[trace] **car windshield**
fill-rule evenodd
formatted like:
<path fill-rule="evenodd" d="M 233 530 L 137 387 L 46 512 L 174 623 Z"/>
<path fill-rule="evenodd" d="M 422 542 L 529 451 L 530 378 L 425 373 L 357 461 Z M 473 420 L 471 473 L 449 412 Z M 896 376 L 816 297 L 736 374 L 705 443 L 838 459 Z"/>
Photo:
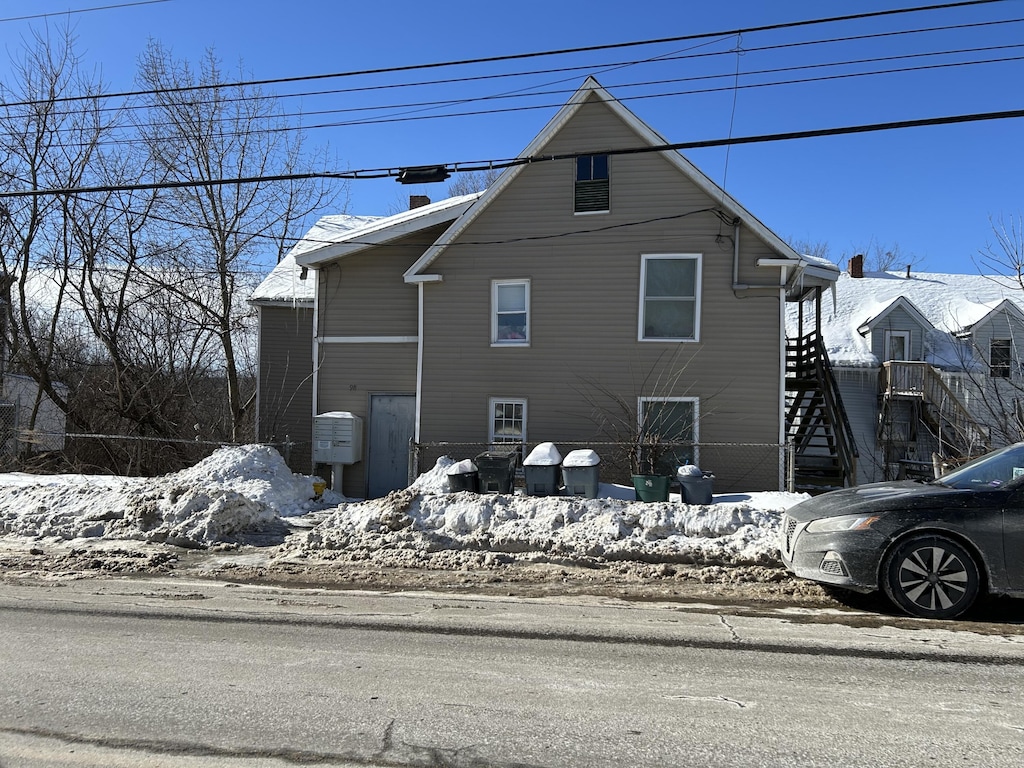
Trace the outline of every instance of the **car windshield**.
<path fill-rule="evenodd" d="M 1024 444 L 1016 444 L 996 451 L 974 460 L 951 472 L 942 476 L 935 481 L 939 484 L 960 489 L 997 488 L 1016 481 L 1015 485 L 1024 483 Z"/>

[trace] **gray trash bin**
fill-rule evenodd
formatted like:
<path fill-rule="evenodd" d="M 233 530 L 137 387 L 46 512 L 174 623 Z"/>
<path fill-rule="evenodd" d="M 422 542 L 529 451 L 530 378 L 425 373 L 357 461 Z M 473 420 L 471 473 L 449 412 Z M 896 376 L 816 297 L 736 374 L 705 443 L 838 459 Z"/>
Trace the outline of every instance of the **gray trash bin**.
<path fill-rule="evenodd" d="M 599 485 L 599 457 L 593 450 L 577 450 L 571 452 L 563 459 L 562 468 L 562 475 L 565 495 L 572 496 L 580 496 L 592 499 L 597 498 Z"/>
<path fill-rule="evenodd" d="M 558 495 L 562 477 L 561 464 L 562 458 L 556 447 L 551 442 L 544 442 L 535 447 L 523 462 L 524 481 L 526 494 L 532 496 L 545 496 Z"/>
<path fill-rule="evenodd" d="M 713 493 L 713 483 L 714 475 L 709 472 L 702 471 L 692 465 L 687 465 L 679 468 L 677 472 L 677 479 L 681 487 L 681 497 L 685 503 L 695 505 L 707 505 L 712 503 Z"/>

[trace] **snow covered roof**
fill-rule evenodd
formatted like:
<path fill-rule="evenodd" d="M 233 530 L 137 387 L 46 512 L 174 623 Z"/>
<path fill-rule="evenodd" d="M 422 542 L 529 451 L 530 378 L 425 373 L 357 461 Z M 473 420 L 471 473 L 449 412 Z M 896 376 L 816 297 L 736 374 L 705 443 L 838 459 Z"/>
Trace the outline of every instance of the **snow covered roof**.
<path fill-rule="evenodd" d="M 358 228 L 347 231 L 328 244 L 304 251 L 295 260 L 299 265 L 313 268 L 338 258 L 356 253 L 365 249 L 395 240 L 399 238 L 460 217 L 473 205 L 482 193 L 453 197 L 386 217 L 376 219 Z"/>
<path fill-rule="evenodd" d="M 823 299 L 821 331 L 830 361 L 836 366 L 877 366 L 880 362 L 871 350 L 870 326 L 898 306 L 909 308 L 934 329 L 926 339 L 928 360 L 935 364 L 948 365 L 958 357 L 950 351 L 956 336 L 1007 309 L 1015 313 L 1024 313 L 1024 292 L 1016 281 L 1001 276 L 933 273 L 918 272 L 909 277 L 901 272 L 865 272 L 863 278 L 854 278 L 844 271 L 836 282 L 832 300 Z M 798 305 L 790 304 L 787 308 L 787 329 L 792 334 L 797 333 Z"/>
<path fill-rule="evenodd" d="M 250 297 L 250 302 L 261 304 L 313 302 L 315 281 L 301 279 L 302 268 L 296 261 L 297 256 L 322 248 L 326 245 L 338 242 L 344 236 L 378 221 L 383 217 L 341 214 L 322 216 L 281 260 L 260 284 Z"/>

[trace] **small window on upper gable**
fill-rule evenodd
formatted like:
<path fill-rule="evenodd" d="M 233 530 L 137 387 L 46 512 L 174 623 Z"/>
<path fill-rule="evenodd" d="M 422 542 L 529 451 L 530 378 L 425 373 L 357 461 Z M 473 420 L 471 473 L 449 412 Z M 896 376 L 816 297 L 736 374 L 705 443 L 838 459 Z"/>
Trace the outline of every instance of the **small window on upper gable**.
<path fill-rule="evenodd" d="M 598 155 L 584 155 L 576 158 L 576 168 L 574 194 L 574 212 L 579 213 L 591 213 L 608 212 L 610 208 L 610 188 L 609 157 L 606 153 Z"/>

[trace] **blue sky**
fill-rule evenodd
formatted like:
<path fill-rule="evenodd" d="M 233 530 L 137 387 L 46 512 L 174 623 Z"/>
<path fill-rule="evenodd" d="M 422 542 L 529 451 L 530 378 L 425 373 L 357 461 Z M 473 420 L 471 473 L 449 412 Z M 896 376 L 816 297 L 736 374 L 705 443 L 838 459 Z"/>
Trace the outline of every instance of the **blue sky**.
<path fill-rule="evenodd" d="M 329 145 L 340 169 L 361 169 L 510 158 L 519 153 L 589 73 L 671 143 L 1024 108 L 1020 96 L 1024 59 L 958 66 L 935 66 L 958 62 L 1024 57 L 1024 0 L 1004 0 L 979 6 L 611 50 L 382 75 L 336 78 L 274 87 L 279 93 L 310 92 L 502 75 L 491 79 L 285 98 L 287 111 L 304 110 L 306 125 L 371 118 L 375 122 L 310 130 L 309 142 Z M 728 0 L 705 4 L 683 0 L 524 0 L 503 4 L 462 1 L 355 3 L 344 0 L 171 0 L 162 3 L 77 13 L 61 19 L 0 21 L 0 41 L 10 55 L 30 28 L 43 29 L 71 20 L 83 61 L 100 72 L 111 90 L 131 90 L 136 59 L 151 37 L 192 61 L 212 46 L 230 71 L 240 62 L 255 79 L 316 75 L 663 38 L 927 4 L 924 0 L 863 0 L 859 2 Z M 691 151 L 687 156 L 783 238 L 830 245 L 829 257 L 845 265 L 845 256 L 859 250 L 895 245 L 922 270 L 973 273 L 978 252 L 993 243 L 992 220 L 1010 221 L 1024 213 L 1020 192 L 1024 169 L 1024 119 L 1016 119 Z M 350 213 L 379 214 L 395 211 L 411 192 L 446 197 L 444 184 L 412 189 L 387 179 L 352 182 L 348 207 Z M 116 4 L 126 0 L 1 0 L 0 19 Z M 850 73 L 916 67 L 924 70 L 839 78 Z M 369 107 L 374 111 L 312 115 L 319 111 Z M 899 31 L 907 33 L 837 42 L 841 38 Z M 524 91 L 528 94 L 500 100 L 479 98 Z M 955 26 L 960 28 L 911 33 L 915 29 Z M 7 77 L 9 62 L 1 57 L 0 76 Z M 401 106 L 420 102 L 449 102 L 431 106 Z"/>

